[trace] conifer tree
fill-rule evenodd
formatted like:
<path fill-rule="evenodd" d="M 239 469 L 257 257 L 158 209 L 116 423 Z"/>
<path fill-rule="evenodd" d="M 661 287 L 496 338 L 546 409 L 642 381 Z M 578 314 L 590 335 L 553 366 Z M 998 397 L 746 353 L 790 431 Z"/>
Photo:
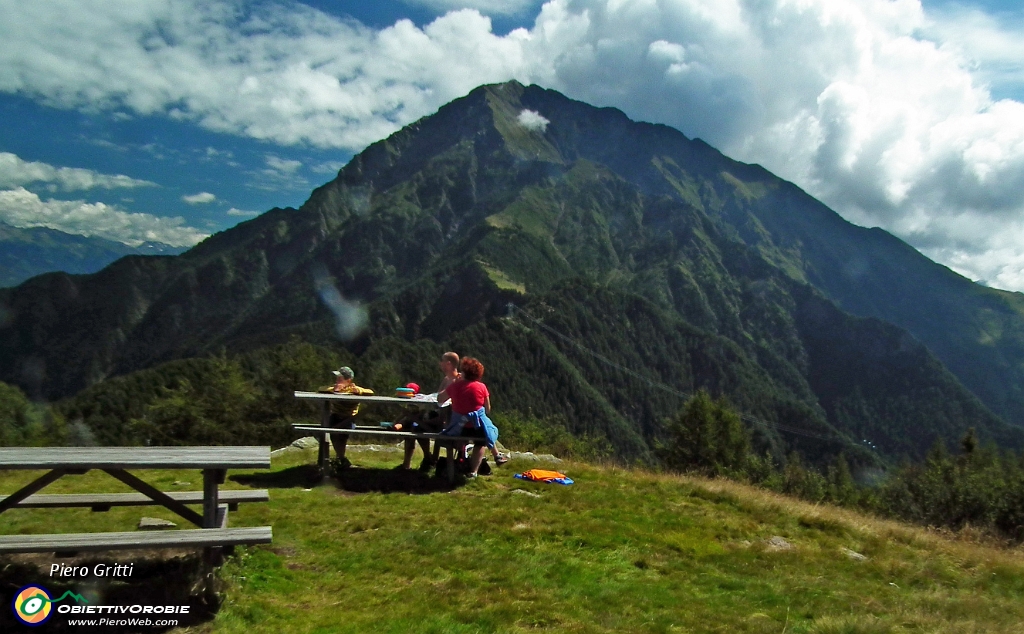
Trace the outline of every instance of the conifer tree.
<path fill-rule="evenodd" d="M 668 442 L 660 447 L 658 453 L 665 465 L 670 469 L 681 471 L 697 471 L 713 475 L 735 475 L 743 472 L 750 455 L 750 442 L 749 435 L 736 411 L 732 409 L 724 398 L 713 400 L 706 390 L 700 390 L 687 401 L 680 413 L 667 424 Z"/>

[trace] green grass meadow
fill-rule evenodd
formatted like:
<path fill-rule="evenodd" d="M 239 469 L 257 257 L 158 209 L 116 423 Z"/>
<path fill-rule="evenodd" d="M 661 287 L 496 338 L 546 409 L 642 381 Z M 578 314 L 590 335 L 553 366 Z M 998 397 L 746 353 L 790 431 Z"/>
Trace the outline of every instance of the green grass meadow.
<path fill-rule="evenodd" d="M 848 634 L 900 632 L 1016 632 L 1024 621 L 1024 559 L 1020 550 L 965 536 L 944 535 L 825 506 L 815 506 L 728 481 L 708 480 L 570 462 L 557 467 L 577 481 L 571 486 L 534 484 L 513 479 L 513 473 L 544 465 L 517 459 L 488 476 L 453 487 L 421 474 L 391 471 L 402 459 L 398 452 L 353 449 L 350 455 L 356 467 L 339 482 L 309 488 L 308 474 L 315 452 L 293 452 L 274 459 L 273 472 L 231 472 L 225 488 L 270 488 L 271 502 L 242 505 L 231 517 L 231 526 L 273 525 L 273 545 L 239 549 L 219 571 L 224 601 L 215 619 L 175 631 L 214 633 L 296 632 L 472 633 L 509 632 L 767 632 Z M 0 534 L 133 529 L 142 515 L 178 520 L 155 506 L 93 513 L 87 510 L 14 510 L 0 515 Z M 45 492 L 119 491 L 125 488 L 101 473 L 61 479 Z M 170 471 L 141 474 L 164 490 L 201 488 L 198 472 Z M 0 492 L 9 493 L 35 474 L 7 472 L 0 477 Z M 766 541 L 775 535 L 786 539 L 794 548 L 774 551 Z M 867 560 L 853 560 L 843 548 L 864 554 Z"/>

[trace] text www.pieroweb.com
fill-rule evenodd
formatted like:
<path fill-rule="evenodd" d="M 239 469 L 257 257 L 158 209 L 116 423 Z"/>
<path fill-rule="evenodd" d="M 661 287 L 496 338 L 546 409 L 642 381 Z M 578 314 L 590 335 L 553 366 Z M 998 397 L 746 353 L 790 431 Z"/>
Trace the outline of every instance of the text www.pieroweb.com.
<path fill-rule="evenodd" d="M 178 619 L 155 618 L 149 615 L 168 614 L 187 614 L 190 606 L 112 606 L 108 605 L 90 606 L 69 606 L 65 605 L 58 608 L 58 613 L 69 615 L 68 626 L 117 627 L 157 627 L 178 626 Z M 78 615 L 91 615 L 96 613 L 99 617 L 79 618 L 74 617 Z"/>
<path fill-rule="evenodd" d="M 117 627 L 158 627 L 177 626 L 179 621 L 165 619 L 157 620 L 142 618 L 117 619 L 105 618 L 100 619 L 68 619 L 68 626 Z"/>

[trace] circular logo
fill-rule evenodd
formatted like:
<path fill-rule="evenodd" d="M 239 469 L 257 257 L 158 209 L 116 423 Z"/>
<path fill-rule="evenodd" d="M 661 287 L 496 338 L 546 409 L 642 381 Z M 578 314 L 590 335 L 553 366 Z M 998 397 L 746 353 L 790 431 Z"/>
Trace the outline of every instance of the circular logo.
<path fill-rule="evenodd" d="M 44 623 L 52 614 L 51 598 L 46 589 L 39 586 L 30 585 L 23 588 L 15 595 L 12 605 L 15 614 L 20 621 L 27 625 L 34 626 Z"/>

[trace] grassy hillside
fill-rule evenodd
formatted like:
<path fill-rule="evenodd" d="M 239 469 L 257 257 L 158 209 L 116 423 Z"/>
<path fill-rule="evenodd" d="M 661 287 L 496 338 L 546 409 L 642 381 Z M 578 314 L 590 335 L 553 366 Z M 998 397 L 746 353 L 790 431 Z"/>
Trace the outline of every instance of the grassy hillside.
<path fill-rule="evenodd" d="M 254 486 L 271 488 L 271 503 L 247 505 L 231 517 L 234 526 L 274 524 L 274 545 L 243 550 L 220 570 L 225 602 L 213 620 L 189 626 L 189 632 L 633 632 L 798 632 L 829 633 L 938 632 L 1011 632 L 1024 620 L 1024 558 L 1021 553 L 782 497 L 737 484 L 572 463 L 559 465 L 578 482 L 570 487 L 519 482 L 511 474 L 538 464 L 517 459 L 494 475 L 450 490 L 418 475 L 393 472 L 398 453 L 353 451 L 356 467 L 346 478 L 346 490 L 332 484 L 307 490 L 305 478 L 313 453 L 291 453 L 275 459 L 272 473 L 233 473 L 227 487 Z M 171 517 L 154 509 L 116 509 L 100 515 L 82 511 L 17 511 L 0 516 L 0 533 L 114 529 L 131 530 L 140 515 Z M 113 490 L 114 481 L 92 475 L 62 480 L 55 491 Z M 163 487 L 196 478 L 191 472 L 163 472 L 154 480 Z M 0 491 L 9 492 L 31 474 L 0 475 Z M 782 537 L 793 549 L 772 549 L 771 538 Z M 845 549 L 866 555 L 866 561 L 853 560 Z"/>

